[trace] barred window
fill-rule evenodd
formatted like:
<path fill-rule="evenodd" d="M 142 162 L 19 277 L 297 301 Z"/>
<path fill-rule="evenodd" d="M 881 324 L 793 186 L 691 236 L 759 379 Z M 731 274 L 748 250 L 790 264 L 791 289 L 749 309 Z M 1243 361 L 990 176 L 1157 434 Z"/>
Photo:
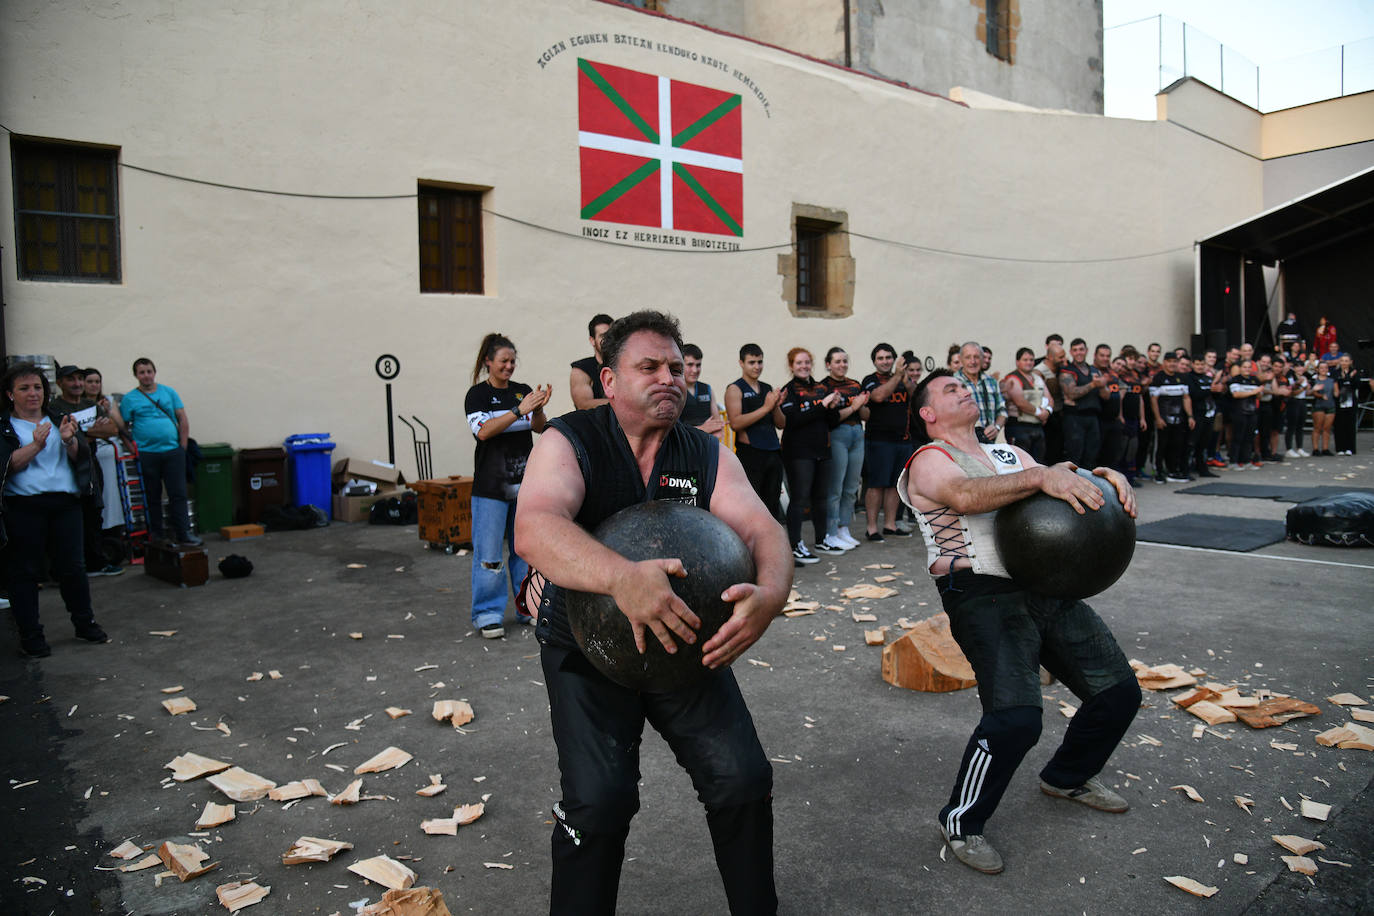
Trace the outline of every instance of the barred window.
<path fill-rule="evenodd" d="M 117 149 L 12 137 L 11 148 L 14 181 L 18 275 L 20 279 L 120 282 L 117 188 Z"/>

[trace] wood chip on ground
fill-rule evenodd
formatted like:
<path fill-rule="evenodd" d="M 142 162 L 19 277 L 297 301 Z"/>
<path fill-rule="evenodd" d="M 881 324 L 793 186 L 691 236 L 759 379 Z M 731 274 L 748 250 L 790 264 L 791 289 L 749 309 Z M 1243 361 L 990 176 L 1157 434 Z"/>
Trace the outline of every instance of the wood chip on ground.
<path fill-rule="evenodd" d="M 1295 855 L 1306 855 L 1311 852 L 1326 849 L 1325 845 L 1318 841 L 1295 835 L 1270 835 L 1273 841 Z"/>
<path fill-rule="evenodd" d="M 365 906 L 356 912 L 356 916 L 452 916 L 451 912 L 444 902 L 443 893 L 436 888 L 426 887 L 413 887 L 403 890 L 388 890 L 377 903 Z"/>
<path fill-rule="evenodd" d="M 268 796 L 272 801 L 288 801 L 313 796 L 327 796 L 327 792 L 318 780 L 311 779 L 293 781 L 277 787 L 269 791 Z"/>
<path fill-rule="evenodd" d="M 233 804 L 225 805 L 212 802 L 207 802 L 203 811 L 195 825 L 197 829 L 208 829 L 219 826 L 234 820 L 236 816 L 236 810 Z"/>
<path fill-rule="evenodd" d="M 343 791 L 331 797 L 330 802 L 335 805 L 343 805 L 356 804 L 360 799 L 360 792 L 362 783 L 362 779 L 356 779 L 347 785 Z"/>
<path fill-rule="evenodd" d="M 442 781 L 442 774 L 431 774 L 429 777 L 431 784 L 417 791 L 416 794 L 425 797 L 433 797 L 445 791 L 447 787 Z"/>
<path fill-rule="evenodd" d="M 110 856 L 126 860 L 134 858 L 143 853 L 143 849 L 129 840 L 125 840 L 116 847 L 107 853 Z"/>
<path fill-rule="evenodd" d="M 158 848 L 157 854 L 163 863 L 170 870 L 183 882 L 202 875 L 218 866 L 218 862 L 204 864 L 210 855 L 196 845 L 173 843 L 165 840 Z"/>
<path fill-rule="evenodd" d="M 187 752 L 172 759 L 163 768 L 173 770 L 173 779 L 178 782 L 184 782 L 230 769 L 231 764 L 196 754 L 191 752 Z"/>
<path fill-rule="evenodd" d="M 1302 799 L 1300 807 L 1300 812 L 1301 816 L 1312 820 L 1323 821 L 1327 820 L 1332 806 L 1328 804 L 1324 804 L 1313 801 L 1309 799 Z"/>
<path fill-rule="evenodd" d="M 1361 706 L 1368 705 L 1368 701 L 1361 697 L 1352 693 L 1346 692 L 1333 695 L 1326 698 L 1328 702 L 1336 705 L 1347 706 Z"/>
<path fill-rule="evenodd" d="M 1282 861 L 1287 865 L 1289 871 L 1311 876 L 1316 874 L 1318 869 L 1316 863 L 1311 859 L 1305 856 L 1281 856 Z"/>
<path fill-rule="evenodd" d="M 353 849 L 352 843 L 307 836 L 301 836 L 282 857 L 282 864 L 289 865 L 328 861 L 340 851 Z"/>
<path fill-rule="evenodd" d="M 1204 802 L 1204 799 L 1196 789 L 1189 785 L 1185 784 L 1170 786 L 1170 790 L 1181 790 L 1190 799 L 1195 802 Z"/>
<path fill-rule="evenodd" d="M 474 713 L 471 706 L 466 701 L 456 700 L 436 700 L 433 705 L 432 716 L 436 721 L 442 721 L 449 720 L 455 728 L 466 724 L 474 719 Z"/>
<path fill-rule="evenodd" d="M 851 599 L 881 599 L 897 595 L 898 591 L 893 588 L 866 583 L 861 583 L 846 588 L 840 593 L 845 597 Z"/>
<path fill-rule="evenodd" d="M 219 902 L 232 913 L 244 908 L 260 902 L 270 893 L 271 887 L 259 885 L 251 881 L 245 882 L 237 881 L 218 886 L 215 891 Z"/>
<path fill-rule="evenodd" d="M 1205 885 L 1191 878 L 1183 876 L 1167 876 L 1163 879 L 1174 886 L 1195 896 L 1206 898 L 1213 896 L 1218 892 L 1218 887 Z"/>
<path fill-rule="evenodd" d="M 411 887 L 417 879 L 416 873 L 403 864 L 385 855 L 381 855 L 353 863 L 346 867 L 349 871 L 390 889 L 405 889 Z"/>
<path fill-rule="evenodd" d="M 245 802 L 260 799 L 266 796 L 270 790 L 276 787 L 276 783 L 236 766 L 222 772 L 209 776 L 207 781 L 234 801 Z"/>
<path fill-rule="evenodd" d="M 162 705 L 167 712 L 173 716 L 180 715 L 197 710 L 197 705 L 190 697 L 184 696 L 177 696 L 162 701 Z"/>
<path fill-rule="evenodd" d="M 354 770 L 355 775 L 380 772 L 401 767 L 413 759 L 413 755 L 395 746 L 390 746 L 358 766 Z"/>
<path fill-rule="evenodd" d="M 1191 686 L 1197 683 L 1196 678 L 1177 664 L 1164 664 L 1153 666 L 1147 666 L 1141 661 L 1132 659 L 1129 663 L 1136 675 L 1137 680 L 1141 687 L 1153 690 L 1163 690 Z"/>

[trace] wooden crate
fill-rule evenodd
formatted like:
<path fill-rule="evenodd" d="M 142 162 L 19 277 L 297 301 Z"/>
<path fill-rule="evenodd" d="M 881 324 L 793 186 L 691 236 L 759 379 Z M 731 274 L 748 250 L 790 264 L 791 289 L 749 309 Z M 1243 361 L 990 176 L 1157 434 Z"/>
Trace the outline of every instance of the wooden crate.
<path fill-rule="evenodd" d="M 150 541 L 145 551 L 144 564 L 145 573 L 177 586 L 188 587 L 205 585 L 208 580 L 208 557 L 204 547 L 174 546 Z"/>
<path fill-rule="evenodd" d="M 223 539 L 230 540 L 259 537 L 265 535 L 266 530 L 263 525 L 249 524 L 224 526 L 220 528 L 220 534 Z"/>
<path fill-rule="evenodd" d="M 417 495 L 419 538 L 432 548 L 440 547 L 451 553 L 457 546 L 470 544 L 472 537 L 471 497 L 473 477 L 454 476 L 416 481 L 408 485 Z"/>

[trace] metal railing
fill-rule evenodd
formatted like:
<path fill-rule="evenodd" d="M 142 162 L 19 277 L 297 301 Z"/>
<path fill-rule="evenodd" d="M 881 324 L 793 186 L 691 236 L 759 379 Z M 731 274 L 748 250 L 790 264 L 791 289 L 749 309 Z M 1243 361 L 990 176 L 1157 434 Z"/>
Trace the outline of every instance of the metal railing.
<path fill-rule="evenodd" d="M 1374 37 L 1339 45 L 1259 66 L 1190 24 L 1161 14 L 1107 28 L 1104 35 L 1104 57 L 1107 115 L 1154 119 L 1153 95 L 1185 76 L 1198 80 L 1263 113 L 1374 90 Z"/>

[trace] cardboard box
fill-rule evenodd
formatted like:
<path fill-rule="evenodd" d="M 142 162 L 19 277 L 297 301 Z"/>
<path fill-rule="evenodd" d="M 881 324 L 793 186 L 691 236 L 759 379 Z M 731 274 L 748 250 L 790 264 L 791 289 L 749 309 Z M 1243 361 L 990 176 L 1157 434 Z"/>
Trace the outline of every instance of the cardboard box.
<path fill-rule="evenodd" d="M 334 521 L 345 522 L 364 522 L 368 520 L 371 508 L 377 502 L 387 498 L 399 496 L 407 491 L 403 488 L 385 488 L 377 493 L 363 496 L 347 497 L 335 493 L 332 500 L 332 517 Z"/>
<path fill-rule="evenodd" d="M 368 480 L 378 483 L 379 490 L 394 490 L 404 487 L 405 481 L 402 473 L 397 467 L 373 461 L 369 461 L 353 458 L 346 458 L 335 462 L 332 471 L 332 490 L 336 492 L 350 479 Z"/>

